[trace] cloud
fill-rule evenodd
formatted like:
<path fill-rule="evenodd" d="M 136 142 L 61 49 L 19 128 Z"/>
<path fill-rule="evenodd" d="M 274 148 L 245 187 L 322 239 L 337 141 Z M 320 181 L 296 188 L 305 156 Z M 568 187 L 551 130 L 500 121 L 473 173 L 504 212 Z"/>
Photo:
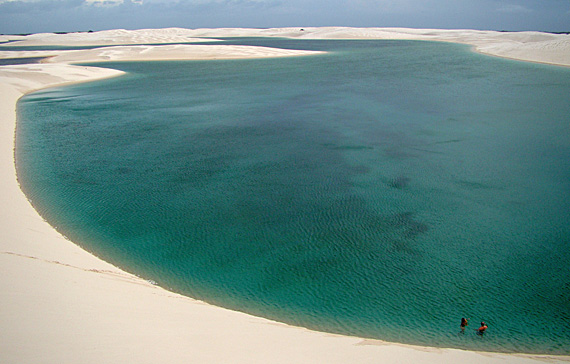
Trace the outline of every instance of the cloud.
<path fill-rule="evenodd" d="M 85 0 L 85 2 L 87 5 L 96 6 L 116 6 L 124 3 L 124 1 L 122 0 Z"/>
<path fill-rule="evenodd" d="M 423 9 L 428 2 L 428 5 L 430 1 L 420 2 L 413 0 L 355 0 L 350 2 L 350 4 L 346 7 L 353 8 L 370 9 L 378 11 L 393 13 L 404 13 L 421 9 Z"/>
<path fill-rule="evenodd" d="M 89 0 L 83 0 L 85 1 L 85 5 L 89 6 L 104 7 L 113 7 L 125 4 L 126 3 L 128 4 L 143 5 L 143 0 Z"/>
<path fill-rule="evenodd" d="M 508 4 L 502 6 L 497 9 L 498 12 L 516 14 L 520 14 L 531 13 L 534 11 L 527 7 L 517 4 Z"/>
<path fill-rule="evenodd" d="M 7 0 L 9 1 L 0 2 L 0 13 L 15 13 L 38 12 L 46 11 L 47 12 L 62 9 L 76 8 L 81 6 L 84 4 L 84 0 L 58 0 L 52 1 L 30 0 Z"/>

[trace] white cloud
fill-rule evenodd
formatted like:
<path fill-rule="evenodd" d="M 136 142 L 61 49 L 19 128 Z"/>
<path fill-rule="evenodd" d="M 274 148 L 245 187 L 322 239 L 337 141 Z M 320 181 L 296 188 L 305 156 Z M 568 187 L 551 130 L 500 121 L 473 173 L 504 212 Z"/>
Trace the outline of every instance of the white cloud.
<path fill-rule="evenodd" d="M 85 1 L 88 5 L 99 6 L 114 6 L 122 4 L 125 1 L 121 0 L 85 0 Z"/>
<path fill-rule="evenodd" d="M 96 6 L 102 6 L 100 7 L 107 6 L 116 6 L 124 4 L 126 2 L 123 0 L 84 0 L 87 5 Z M 137 5 L 141 5 L 143 4 L 143 0 L 127 0 L 128 3 L 137 4 Z"/>
<path fill-rule="evenodd" d="M 497 9 L 498 12 L 509 13 L 529 13 L 533 12 L 532 10 L 524 6 L 516 4 L 507 4 Z"/>

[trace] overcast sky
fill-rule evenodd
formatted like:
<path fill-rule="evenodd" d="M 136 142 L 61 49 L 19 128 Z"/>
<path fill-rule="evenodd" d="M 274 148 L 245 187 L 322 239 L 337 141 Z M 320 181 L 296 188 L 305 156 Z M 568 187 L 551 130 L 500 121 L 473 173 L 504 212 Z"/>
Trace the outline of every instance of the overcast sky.
<path fill-rule="evenodd" d="M 570 31 L 570 0 L 0 0 L 0 34 L 85 31 L 89 30 L 159 28 L 170 27 L 198 28 L 205 27 L 283 27 L 336 26 L 374 27 L 405 27 L 454 29 L 465 28 L 487 30 L 535 30 L 559 32 Z"/>

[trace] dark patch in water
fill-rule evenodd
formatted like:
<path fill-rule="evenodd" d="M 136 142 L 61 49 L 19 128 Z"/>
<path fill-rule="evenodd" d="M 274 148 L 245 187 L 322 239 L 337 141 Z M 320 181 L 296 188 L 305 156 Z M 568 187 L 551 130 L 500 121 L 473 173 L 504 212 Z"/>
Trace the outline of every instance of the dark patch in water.
<path fill-rule="evenodd" d="M 361 145 L 337 145 L 329 143 L 326 143 L 322 145 L 325 147 L 334 150 L 352 150 L 356 151 L 361 150 L 371 150 L 375 148 L 371 146 Z"/>
<path fill-rule="evenodd" d="M 393 250 L 394 251 L 402 253 L 412 254 L 416 253 L 412 248 L 411 244 L 407 241 L 396 239 L 395 238 L 392 242 L 392 246 Z"/>
<path fill-rule="evenodd" d="M 492 189 L 493 187 L 487 184 L 482 183 L 478 182 L 469 181 L 461 180 L 463 181 L 458 181 L 457 184 L 462 187 L 469 189 Z"/>
<path fill-rule="evenodd" d="M 120 167 L 116 169 L 116 172 L 121 175 L 127 175 L 132 172 L 132 169 L 127 167 Z"/>
<path fill-rule="evenodd" d="M 457 143 L 463 141 L 463 139 L 452 139 L 448 140 L 440 141 L 433 143 L 434 145 L 438 144 L 442 144 Z"/>
<path fill-rule="evenodd" d="M 408 186 L 410 182 L 410 178 L 402 176 L 394 178 L 391 182 L 390 180 L 389 186 L 398 189 L 402 189 Z"/>
<path fill-rule="evenodd" d="M 414 214 L 411 212 L 406 212 L 400 213 L 394 215 L 392 219 L 392 224 L 396 227 L 401 229 L 403 237 L 407 239 L 414 239 L 420 234 L 427 232 L 429 228 L 428 225 L 418 221 L 414 219 Z"/>

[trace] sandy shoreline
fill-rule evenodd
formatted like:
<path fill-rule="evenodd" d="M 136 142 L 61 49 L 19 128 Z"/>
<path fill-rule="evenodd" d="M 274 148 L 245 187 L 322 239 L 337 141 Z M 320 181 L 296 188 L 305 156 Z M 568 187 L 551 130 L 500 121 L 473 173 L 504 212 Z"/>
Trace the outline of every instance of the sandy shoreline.
<path fill-rule="evenodd" d="M 50 56 L 50 63 L 0 67 L 0 170 L 0 220 L 2 235 L 0 242 L 0 284 L 2 308 L 0 312 L 0 361 L 4 363 L 114 363 L 119 362 L 142 363 L 399 363 L 417 362 L 426 363 L 509 363 L 570 362 L 570 356 L 524 355 L 473 352 L 460 350 L 419 347 L 316 332 L 212 306 L 165 290 L 102 261 L 65 239 L 39 216 L 19 188 L 14 162 L 15 111 L 17 100 L 24 94 L 41 88 L 120 75 L 119 71 L 70 65 L 75 62 L 125 60 L 244 58 L 307 55 L 312 53 L 258 47 L 198 45 L 126 46 L 117 44 L 194 42 L 197 37 L 270 36 L 321 39 L 411 39 L 445 41 L 470 44 L 480 52 L 508 58 L 570 66 L 570 36 L 533 32 L 513 33 L 372 28 L 366 29 L 337 28 L 283 28 L 279 29 L 175 29 L 81 33 L 65 35 L 36 35 L 28 37 L 0 37 L 0 41 L 13 40 L 22 45 L 68 44 L 73 45 L 118 45 L 94 50 L 14 52 L 0 50 L 0 58 Z"/>

